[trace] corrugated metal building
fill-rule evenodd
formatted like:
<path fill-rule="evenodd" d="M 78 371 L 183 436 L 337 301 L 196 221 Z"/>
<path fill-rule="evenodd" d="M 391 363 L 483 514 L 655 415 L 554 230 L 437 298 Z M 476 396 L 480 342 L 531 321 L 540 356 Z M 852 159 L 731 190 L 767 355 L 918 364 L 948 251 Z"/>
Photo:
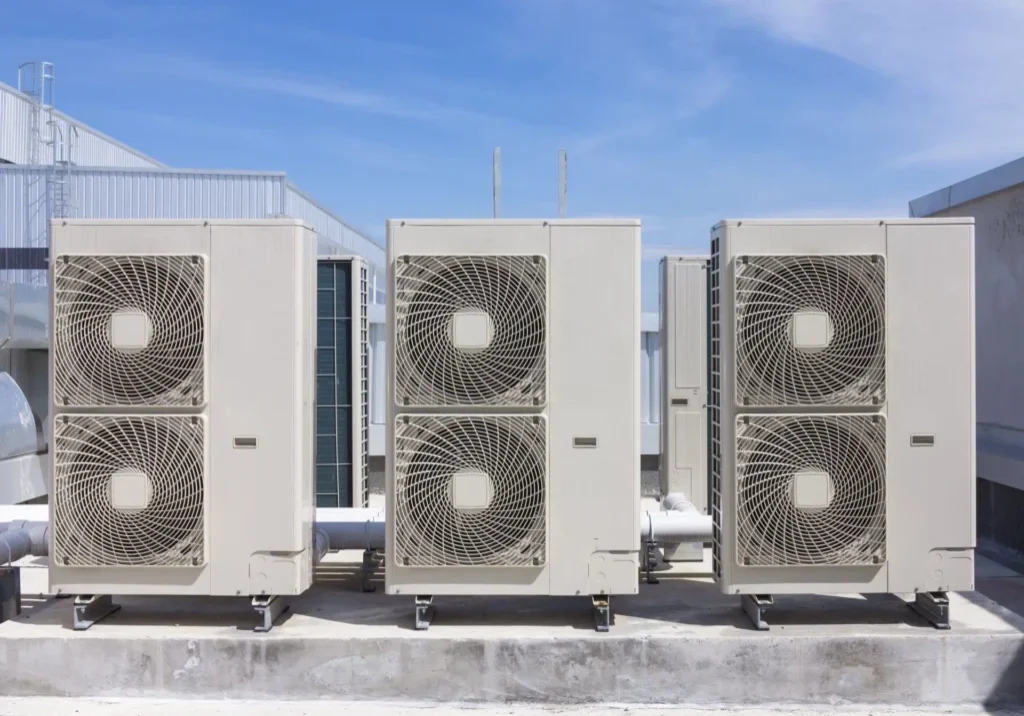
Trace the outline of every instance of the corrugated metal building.
<path fill-rule="evenodd" d="M 1024 554 L 1024 385 L 1024 157 L 909 202 L 911 217 L 950 217 L 969 216 L 975 218 L 977 431 L 977 536 Z"/>
<path fill-rule="evenodd" d="M 41 163 L 49 161 L 52 150 L 43 144 L 40 134 L 33 130 L 33 115 L 40 111 L 40 106 L 32 98 L 5 84 L 0 82 L 0 163 L 27 164 L 35 160 Z M 70 150 L 70 162 L 85 166 L 152 168 L 164 167 L 162 163 L 77 121 L 54 109 L 52 113 L 58 137 L 67 138 L 66 143 Z"/>
<path fill-rule="evenodd" d="M 354 253 L 364 257 L 377 271 L 378 302 L 382 302 L 384 251 L 380 246 L 330 213 L 298 189 L 281 172 L 225 172 L 197 170 L 88 168 L 74 166 L 58 172 L 67 185 L 64 198 L 66 218 L 109 219 L 252 219 L 287 216 L 304 220 L 319 233 L 321 254 Z M 49 218 L 53 213 L 53 194 L 49 187 L 55 174 L 52 167 L 0 166 L 0 250 L 33 250 L 20 254 L 18 265 L 7 264 L 7 280 L 35 285 L 45 285 Z"/>

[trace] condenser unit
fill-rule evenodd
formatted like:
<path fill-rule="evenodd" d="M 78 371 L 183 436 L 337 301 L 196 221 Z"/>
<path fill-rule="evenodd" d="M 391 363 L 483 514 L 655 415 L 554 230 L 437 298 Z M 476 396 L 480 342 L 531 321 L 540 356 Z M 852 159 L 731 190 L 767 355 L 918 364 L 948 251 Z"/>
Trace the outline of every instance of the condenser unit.
<path fill-rule="evenodd" d="M 427 627 L 432 595 L 588 595 L 593 597 L 599 628 L 607 628 L 609 595 L 637 592 L 639 539 L 639 223 L 634 221 L 393 221 L 388 222 L 389 301 L 386 580 L 388 593 L 417 597 L 417 626 Z"/>
<path fill-rule="evenodd" d="M 302 593 L 312 582 L 314 310 L 316 234 L 293 219 L 258 221 L 55 221 L 52 226 L 51 271 L 52 311 L 53 485 L 51 493 L 50 586 L 57 593 L 77 595 L 75 628 L 85 628 L 116 609 L 109 595 L 202 595 L 251 596 L 268 629 L 284 604 L 278 597 Z"/>
<path fill-rule="evenodd" d="M 320 256 L 317 260 L 317 354 L 316 425 L 316 501 L 317 507 L 367 507 L 369 499 L 368 481 L 369 382 L 368 297 L 370 288 L 367 263 L 361 258 L 353 256 Z"/>
<path fill-rule="evenodd" d="M 917 593 L 912 606 L 938 626 L 948 626 L 948 591 L 973 589 L 975 445 L 973 219 L 907 220 L 783 221 L 726 221 L 713 228 L 711 268 L 711 384 L 713 507 L 715 527 L 714 570 L 724 593 L 743 595 L 744 608 L 759 627 L 767 628 L 762 613 L 777 593 Z"/>
<path fill-rule="evenodd" d="M 662 496 L 682 494 L 701 513 L 708 514 L 708 485 L 707 334 L 707 272 L 709 260 L 708 256 L 665 256 L 660 263 L 660 311 L 661 345 L 660 490 Z M 665 545 L 664 556 L 667 561 L 702 561 L 704 554 L 704 543 Z"/>

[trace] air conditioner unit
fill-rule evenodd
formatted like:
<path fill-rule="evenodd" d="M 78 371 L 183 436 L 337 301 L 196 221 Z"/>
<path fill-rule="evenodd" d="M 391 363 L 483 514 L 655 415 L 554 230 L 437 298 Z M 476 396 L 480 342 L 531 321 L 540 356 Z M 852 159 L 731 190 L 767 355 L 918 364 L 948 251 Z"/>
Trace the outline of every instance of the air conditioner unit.
<path fill-rule="evenodd" d="M 318 507 L 368 507 L 369 491 L 367 480 L 369 415 L 369 328 L 367 310 L 370 286 L 367 263 L 361 258 L 354 256 L 320 256 L 317 260 L 317 321 L 316 502 Z"/>
<path fill-rule="evenodd" d="M 417 597 L 417 627 L 427 628 L 433 595 L 584 595 L 593 597 L 598 629 L 607 628 L 609 594 L 636 594 L 638 583 L 639 524 L 639 276 L 640 226 L 636 221 L 400 221 L 388 221 L 389 359 L 386 592 Z"/>
<path fill-rule="evenodd" d="M 55 592 L 76 595 L 76 628 L 86 628 L 115 609 L 109 595 L 249 595 L 268 629 L 284 604 L 278 597 L 302 593 L 312 581 L 315 233 L 294 220 L 238 221 L 57 221 L 51 225 L 53 484 L 51 495 L 50 585 Z"/>
<path fill-rule="evenodd" d="M 666 256 L 660 262 L 661 301 L 661 376 L 662 382 L 660 424 L 661 432 L 660 489 L 662 496 L 683 493 L 698 511 L 708 515 L 708 480 L 707 339 L 707 273 L 709 260 L 708 256 Z M 665 545 L 664 556 L 667 561 L 702 561 L 704 554 L 702 542 Z"/>
<path fill-rule="evenodd" d="M 758 627 L 767 628 L 762 613 L 777 593 L 917 593 L 912 606 L 938 626 L 948 626 L 948 591 L 973 589 L 975 532 L 974 230 L 972 219 L 787 221 L 726 221 L 713 228 L 711 244 L 711 379 L 714 570 L 724 593 L 744 595 L 743 606 Z"/>

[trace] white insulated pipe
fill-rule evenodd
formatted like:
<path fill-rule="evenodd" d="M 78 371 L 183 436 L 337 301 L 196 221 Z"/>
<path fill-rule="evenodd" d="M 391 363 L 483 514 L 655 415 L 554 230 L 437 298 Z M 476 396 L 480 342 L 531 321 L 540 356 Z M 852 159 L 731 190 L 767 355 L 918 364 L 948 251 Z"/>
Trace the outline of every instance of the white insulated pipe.
<path fill-rule="evenodd" d="M 385 546 L 385 513 L 384 509 L 366 508 L 318 508 L 316 516 L 316 529 L 323 532 L 329 540 L 330 548 L 334 550 L 382 550 Z"/>
<path fill-rule="evenodd" d="M 663 498 L 662 503 L 663 511 L 646 511 L 641 516 L 641 541 L 654 541 L 663 544 L 678 544 L 690 542 L 707 542 L 713 539 L 712 518 L 699 512 L 683 493 L 670 493 Z"/>
<path fill-rule="evenodd" d="M 45 522 L 35 522 L 18 521 L 9 523 L 9 527 L 5 530 L 0 532 L 0 565 L 10 564 L 27 556 L 44 556 L 48 554 L 49 528 Z"/>
<path fill-rule="evenodd" d="M 316 508 L 315 549 L 318 561 L 327 550 L 381 550 L 385 548 L 385 510 L 374 508 Z M 712 539 L 712 517 L 699 513 L 683 495 L 674 492 L 663 500 L 664 511 L 646 511 L 641 514 L 641 540 L 652 540 L 665 544 L 675 544 L 687 542 L 706 542 Z M 0 506 L 0 536 L 13 531 L 30 531 L 30 553 L 41 556 L 46 554 L 48 530 L 45 520 L 48 506 Z M 0 559 L 4 556 L 3 547 L 0 547 Z"/>

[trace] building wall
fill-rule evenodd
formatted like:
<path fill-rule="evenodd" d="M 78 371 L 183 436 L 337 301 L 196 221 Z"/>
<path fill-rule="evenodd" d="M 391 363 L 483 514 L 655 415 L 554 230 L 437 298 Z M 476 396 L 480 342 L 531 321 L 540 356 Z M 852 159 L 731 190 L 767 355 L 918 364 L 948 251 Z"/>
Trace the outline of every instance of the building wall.
<path fill-rule="evenodd" d="M 58 130 L 56 135 L 71 143 L 71 162 L 80 166 L 147 168 L 163 167 L 161 163 L 126 145 L 55 110 L 53 116 Z M 35 141 L 38 163 L 51 163 L 53 159 L 53 148 L 37 142 L 38 138 L 32 130 L 32 116 L 38 106 L 28 97 L 7 85 L 0 82 L 0 159 L 15 164 L 29 164 L 32 160 L 32 150 L 30 142 Z"/>
<path fill-rule="evenodd" d="M 1018 160 L 911 202 L 911 216 L 970 216 L 975 218 L 976 320 L 977 497 L 977 534 L 980 544 L 1024 553 L 1024 444 L 1024 183 L 1024 160 Z"/>
<path fill-rule="evenodd" d="M 976 337 L 978 448 L 978 471 L 981 478 L 1024 490 L 1024 185 L 1019 185 L 937 212 L 934 216 L 974 216 L 976 225 Z"/>

